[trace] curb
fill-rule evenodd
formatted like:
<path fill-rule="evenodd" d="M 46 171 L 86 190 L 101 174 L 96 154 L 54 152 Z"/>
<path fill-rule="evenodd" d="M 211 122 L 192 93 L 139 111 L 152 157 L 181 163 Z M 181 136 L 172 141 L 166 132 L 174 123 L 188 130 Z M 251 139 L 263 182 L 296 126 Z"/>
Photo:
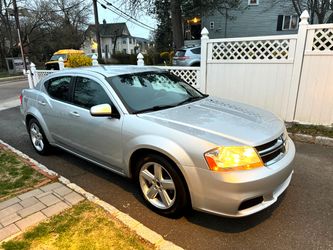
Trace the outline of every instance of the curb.
<path fill-rule="evenodd" d="M 153 245 L 156 249 L 165 250 L 179 250 L 184 249 L 169 241 L 165 240 L 162 235 L 159 234 L 145 226 L 143 224 L 129 216 L 129 215 L 122 212 L 113 206 L 94 195 L 86 191 L 82 188 L 77 185 L 66 178 L 51 170 L 42 164 L 31 158 L 27 155 L 4 142 L 0 138 L 0 143 L 7 147 L 7 148 L 21 157 L 29 161 L 42 171 L 46 172 L 50 176 L 58 177 L 58 181 L 74 191 L 80 194 L 90 201 L 101 207 L 106 211 L 113 216 L 131 230 L 144 240 L 148 242 Z"/>
<path fill-rule="evenodd" d="M 0 83 L 2 82 L 14 80 L 18 80 L 22 79 L 23 80 L 28 78 L 24 75 L 21 76 L 16 76 L 8 77 L 0 78 Z"/>
<path fill-rule="evenodd" d="M 309 143 L 314 144 L 318 144 L 320 145 L 333 147 L 333 138 L 326 137 L 320 136 L 315 136 L 303 134 L 293 133 L 288 133 L 291 139 L 296 140 L 294 141 Z"/>

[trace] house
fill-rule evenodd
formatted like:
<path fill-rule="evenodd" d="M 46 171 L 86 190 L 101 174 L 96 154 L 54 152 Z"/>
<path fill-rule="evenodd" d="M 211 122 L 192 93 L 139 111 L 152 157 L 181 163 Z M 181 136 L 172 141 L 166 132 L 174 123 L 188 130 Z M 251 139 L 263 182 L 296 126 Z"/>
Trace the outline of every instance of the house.
<path fill-rule="evenodd" d="M 298 28 L 299 18 L 295 11 L 291 1 L 282 1 L 248 0 L 240 0 L 240 6 L 236 9 L 226 9 L 216 10 L 212 13 L 207 13 L 201 17 L 195 17 L 189 20 L 186 20 L 185 31 L 184 30 L 186 43 L 195 43 L 194 39 L 198 41 L 198 37 L 196 29 L 198 22 L 193 22 L 200 19 L 201 28 L 206 27 L 209 31 L 209 38 L 216 38 L 244 37 L 255 36 L 264 36 L 273 35 L 292 34 L 297 33 Z M 194 32 L 194 36 L 190 35 Z"/>
<path fill-rule="evenodd" d="M 100 34 L 100 38 L 102 53 L 102 58 L 111 58 L 111 55 L 119 53 L 126 54 L 136 54 L 140 52 L 145 53 L 149 46 L 149 42 L 147 39 L 131 36 L 126 23 L 107 23 L 104 19 L 102 24 L 99 25 Z M 82 48 L 86 54 L 97 53 L 97 42 L 95 30 L 95 25 L 90 25 L 86 31 L 86 38 Z"/>

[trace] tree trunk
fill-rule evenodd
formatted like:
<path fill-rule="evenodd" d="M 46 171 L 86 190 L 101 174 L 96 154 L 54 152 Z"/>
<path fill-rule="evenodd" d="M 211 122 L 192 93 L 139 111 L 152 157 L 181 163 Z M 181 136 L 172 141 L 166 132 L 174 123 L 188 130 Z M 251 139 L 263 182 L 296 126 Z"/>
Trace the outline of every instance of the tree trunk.
<path fill-rule="evenodd" d="M 183 26 L 182 16 L 180 4 L 180 0 L 171 0 L 170 6 L 171 8 L 171 19 L 173 38 L 173 45 L 174 49 L 178 49 L 184 45 Z"/>

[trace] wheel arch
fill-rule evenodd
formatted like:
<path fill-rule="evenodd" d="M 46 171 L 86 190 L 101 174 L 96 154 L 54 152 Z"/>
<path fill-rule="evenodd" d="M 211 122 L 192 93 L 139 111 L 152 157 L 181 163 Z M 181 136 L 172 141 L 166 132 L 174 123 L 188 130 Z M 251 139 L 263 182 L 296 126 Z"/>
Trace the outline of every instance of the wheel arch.
<path fill-rule="evenodd" d="M 129 159 L 129 177 L 134 180 L 134 177 L 137 165 L 136 164 L 139 159 L 145 156 L 150 154 L 154 154 L 164 158 L 165 159 L 171 164 L 179 175 L 185 187 L 185 188 L 189 203 L 192 207 L 191 194 L 189 188 L 188 182 L 186 180 L 184 170 L 180 167 L 180 163 L 171 155 L 169 153 L 159 149 L 146 147 L 142 147 L 144 148 L 139 148 L 134 151 L 131 155 Z"/>
<path fill-rule="evenodd" d="M 28 111 L 25 116 L 25 120 L 26 129 L 28 130 L 29 121 L 32 119 L 36 119 L 42 128 L 47 140 L 50 142 L 52 142 L 52 138 L 50 135 L 49 130 L 48 130 L 45 122 L 40 113 L 37 109 L 33 108 Z"/>

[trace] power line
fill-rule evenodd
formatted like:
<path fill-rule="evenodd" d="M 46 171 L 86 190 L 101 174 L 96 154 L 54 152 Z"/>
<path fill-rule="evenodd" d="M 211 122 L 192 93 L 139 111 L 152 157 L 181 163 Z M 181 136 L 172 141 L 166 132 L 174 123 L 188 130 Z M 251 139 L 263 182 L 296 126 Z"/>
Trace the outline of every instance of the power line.
<path fill-rule="evenodd" d="M 136 19 L 124 12 L 122 10 L 115 6 L 111 3 L 106 0 L 103 1 L 107 3 L 107 5 L 111 6 L 117 10 L 130 18 L 143 25 L 151 29 L 155 30 L 156 29 L 152 27 L 147 25 L 144 23 Z"/>
<path fill-rule="evenodd" d="M 105 9 L 107 9 L 119 16 L 134 24 L 143 28 L 152 31 L 156 29 L 136 19 L 124 12 L 120 9 L 115 6 L 109 2 L 105 0 L 103 1 L 109 6 L 106 6 L 102 3 L 98 1 L 99 4 Z M 109 7 L 110 6 L 112 7 Z"/>
<path fill-rule="evenodd" d="M 104 5 L 104 4 L 99 2 L 100 5 L 105 9 L 107 9 L 119 16 L 136 25 L 148 30 L 153 31 L 154 29 L 154 28 L 147 25 L 128 15 L 127 14 L 120 11 L 116 9 L 113 9 Z"/>

